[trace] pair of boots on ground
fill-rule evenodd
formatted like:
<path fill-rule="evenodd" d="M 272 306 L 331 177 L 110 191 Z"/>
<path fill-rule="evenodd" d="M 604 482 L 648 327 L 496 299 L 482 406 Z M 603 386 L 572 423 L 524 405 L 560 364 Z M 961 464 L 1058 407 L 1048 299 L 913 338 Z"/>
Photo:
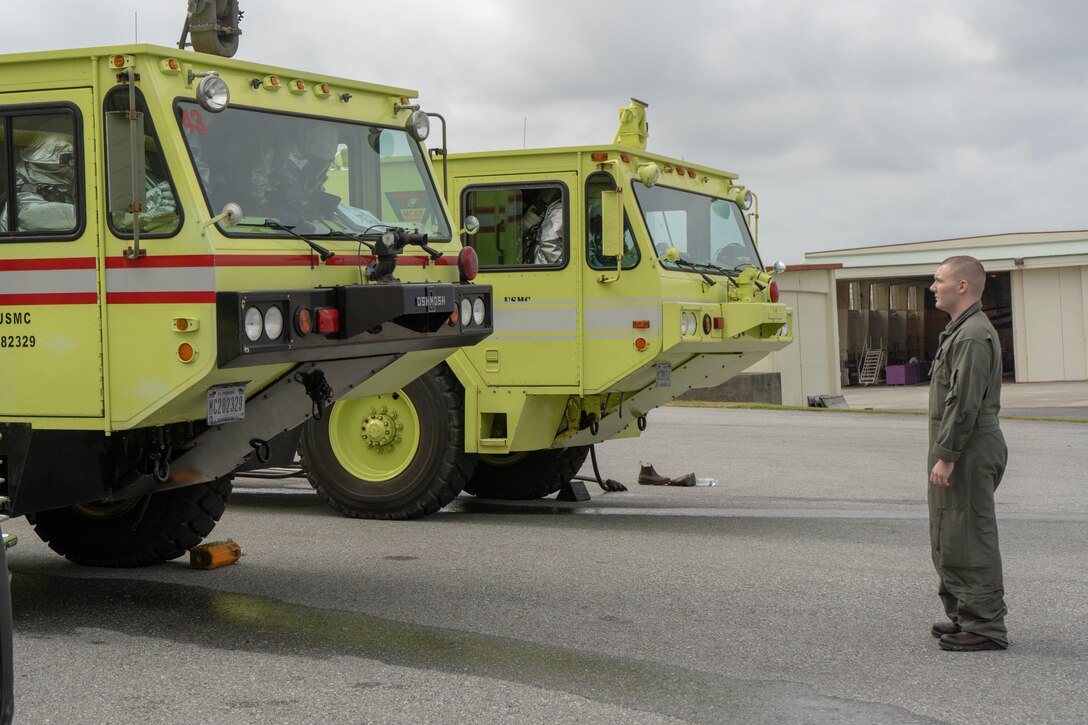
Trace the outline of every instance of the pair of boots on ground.
<path fill-rule="evenodd" d="M 696 480 L 695 474 L 691 473 L 677 478 L 671 478 L 658 474 L 651 464 L 642 464 L 640 461 L 640 471 L 638 477 L 638 483 L 644 485 L 696 486 Z"/>

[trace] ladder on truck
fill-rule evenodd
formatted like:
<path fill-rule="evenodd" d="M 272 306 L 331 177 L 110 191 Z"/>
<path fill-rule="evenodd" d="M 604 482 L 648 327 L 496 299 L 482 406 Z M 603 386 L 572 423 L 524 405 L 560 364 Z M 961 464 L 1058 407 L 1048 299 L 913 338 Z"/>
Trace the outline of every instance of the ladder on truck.
<path fill-rule="evenodd" d="M 886 365 L 887 357 L 887 352 L 882 344 L 875 348 L 871 347 L 871 342 L 867 341 L 862 357 L 859 368 L 859 376 L 858 381 L 860 385 L 871 385 L 878 382 L 881 372 Z"/>

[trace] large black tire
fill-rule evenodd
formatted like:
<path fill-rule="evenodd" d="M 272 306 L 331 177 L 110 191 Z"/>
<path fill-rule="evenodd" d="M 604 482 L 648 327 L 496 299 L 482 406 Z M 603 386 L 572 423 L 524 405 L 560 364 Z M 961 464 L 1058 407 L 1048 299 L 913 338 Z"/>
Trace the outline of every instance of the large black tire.
<path fill-rule="evenodd" d="M 202 541 L 212 530 L 223 513 L 232 488 L 230 478 L 224 478 L 212 482 L 172 489 L 149 495 L 116 501 L 86 504 L 28 514 L 27 519 L 34 526 L 36 534 L 55 551 L 77 564 L 107 567 L 136 567 L 157 564 L 179 557 Z"/>
<path fill-rule="evenodd" d="M 310 421 L 303 430 L 299 453 L 306 476 L 321 498 L 347 517 L 402 520 L 417 518 L 437 511 L 456 498 L 472 473 L 477 457 L 464 451 L 464 390 L 446 365 L 441 364 L 395 393 L 337 402 L 321 421 Z"/>
<path fill-rule="evenodd" d="M 585 462 L 589 452 L 588 445 L 567 448 L 549 449 L 500 455 L 481 455 L 470 482 L 465 487 L 465 491 L 478 497 L 508 500 L 524 500 L 541 498 L 558 491 L 575 476 Z"/>

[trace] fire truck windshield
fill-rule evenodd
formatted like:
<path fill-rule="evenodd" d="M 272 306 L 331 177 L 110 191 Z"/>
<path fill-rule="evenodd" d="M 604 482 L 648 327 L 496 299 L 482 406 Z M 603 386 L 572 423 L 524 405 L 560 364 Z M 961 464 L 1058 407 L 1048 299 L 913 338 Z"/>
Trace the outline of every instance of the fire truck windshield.
<path fill-rule="evenodd" d="M 672 188 L 660 184 L 647 188 L 640 184 L 632 184 L 657 256 L 662 255 L 670 246 L 678 249 L 681 255 L 681 264 L 676 264 L 663 259 L 660 263 L 667 268 L 692 272 L 691 264 L 700 265 L 703 272 L 715 273 L 714 267 L 732 274 L 751 265 L 761 266 L 760 260 L 742 213 L 733 201 Z"/>
<path fill-rule="evenodd" d="M 194 104 L 182 102 L 177 105 L 177 117 L 211 212 L 216 214 L 228 201 L 240 203 L 245 221 L 236 226 L 224 226 L 231 234 L 280 235 L 271 225 L 256 226 L 246 222 L 270 220 L 304 234 L 346 232 L 352 234 L 376 233 L 387 227 L 402 227 L 428 234 L 433 239 L 451 238 L 450 228 L 419 145 L 402 129 L 231 107 L 218 114 L 206 113 Z"/>

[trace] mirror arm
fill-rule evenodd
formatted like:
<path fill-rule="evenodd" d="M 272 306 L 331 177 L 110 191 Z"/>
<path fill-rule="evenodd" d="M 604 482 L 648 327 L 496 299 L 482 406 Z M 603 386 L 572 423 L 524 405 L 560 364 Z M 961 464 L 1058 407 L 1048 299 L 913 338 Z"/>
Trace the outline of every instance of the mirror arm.
<path fill-rule="evenodd" d="M 617 281 L 620 277 L 622 269 L 622 261 L 623 255 L 616 255 L 616 267 L 615 276 L 610 278 L 607 274 L 603 274 L 598 278 L 598 282 L 605 284 L 609 284 Z"/>
<path fill-rule="evenodd" d="M 124 257 L 131 260 L 135 260 L 146 254 L 146 250 L 141 250 L 139 242 L 140 213 L 142 212 L 138 183 L 142 183 L 136 174 L 132 174 L 132 199 L 129 210 L 132 216 L 133 224 L 133 246 L 125 250 Z M 131 127 L 135 126 L 137 119 L 135 92 L 135 73 L 131 66 L 124 69 L 127 77 L 129 101 L 128 117 Z M 130 143 L 131 157 L 135 159 L 137 153 L 141 150 L 138 145 L 143 139 L 136 139 L 135 127 L 130 134 Z"/>

